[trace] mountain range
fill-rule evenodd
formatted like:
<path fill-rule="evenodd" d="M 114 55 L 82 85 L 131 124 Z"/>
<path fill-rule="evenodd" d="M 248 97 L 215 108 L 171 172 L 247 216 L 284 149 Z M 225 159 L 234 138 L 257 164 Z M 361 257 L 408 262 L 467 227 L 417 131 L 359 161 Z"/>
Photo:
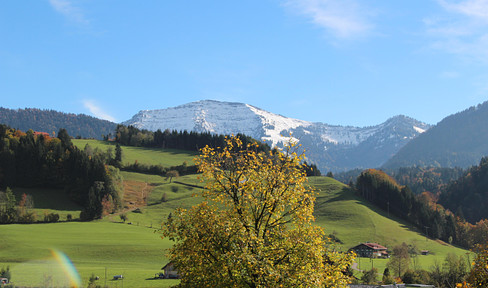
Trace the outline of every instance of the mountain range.
<path fill-rule="evenodd" d="M 182 131 L 209 132 L 219 134 L 234 134 L 241 133 L 266 142 L 273 146 L 282 147 L 291 137 L 298 141 L 306 151 L 307 158 L 317 165 L 321 171 L 343 171 L 356 168 L 379 167 L 391 157 L 408 142 L 430 128 L 430 125 L 402 115 L 391 118 L 379 125 L 367 127 L 338 126 L 317 122 L 311 122 L 290 118 L 263 110 L 248 104 L 205 100 L 165 109 L 141 111 L 122 124 L 153 131 L 168 129 Z"/>
<path fill-rule="evenodd" d="M 265 142 L 273 146 L 282 147 L 289 139 L 290 135 L 301 144 L 306 151 L 309 163 L 315 163 L 322 172 L 340 172 L 357 168 L 361 169 L 378 167 L 388 169 L 413 166 L 458 167 L 465 168 L 478 164 L 481 158 L 488 155 L 488 101 L 447 117 L 433 126 L 403 115 L 395 116 L 378 125 L 366 127 L 341 126 L 295 119 L 272 113 L 248 104 L 203 100 L 165 109 L 141 111 L 123 124 L 154 131 L 159 130 L 169 130 L 205 132 L 227 135 L 241 133 Z M 0 123 L 26 131 L 31 129 L 52 134 L 65 127 L 71 136 L 101 139 L 103 135 L 108 136 L 113 135 L 117 124 L 82 114 L 78 115 L 34 108 L 12 109 L 0 108 Z"/>

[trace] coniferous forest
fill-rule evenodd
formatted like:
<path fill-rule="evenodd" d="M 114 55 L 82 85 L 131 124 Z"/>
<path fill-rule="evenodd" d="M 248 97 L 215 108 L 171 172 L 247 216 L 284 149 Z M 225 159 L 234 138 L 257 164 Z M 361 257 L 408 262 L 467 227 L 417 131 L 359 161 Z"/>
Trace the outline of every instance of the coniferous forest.
<path fill-rule="evenodd" d="M 478 166 L 473 166 L 465 172 L 463 176 L 449 184 L 440 195 L 439 203 L 472 223 L 488 218 L 488 211 L 486 205 L 486 199 L 488 199 L 488 157 L 483 157 Z"/>
<path fill-rule="evenodd" d="M 119 170 L 113 166 L 114 158 L 106 153 L 100 153 L 90 156 L 73 145 L 70 137 L 65 129 L 59 130 L 57 137 L 52 139 L 49 135 L 34 132 L 30 130 L 26 132 L 10 128 L 5 125 L 0 125 L 0 189 L 4 190 L 10 187 L 41 188 L 55 188 L 70 196 L 72 200 L 82 206 L 83 210 L 80 216 L 80 220 L 89 220 L 101 217 L 103 210 L 102 202 L 111 203 L 105 206 L 115 210 L 120 207 L 123 190 Z M 5 216 L 8 201 L 0 201 L 4 204 L 0 209 L 0 219 L 4 219 L 3 222 L 22 222 L 22 219 L 16 219 L 11 215 Z M 8 193 L 4 193 L 1 200 L 10 199 Z"/>

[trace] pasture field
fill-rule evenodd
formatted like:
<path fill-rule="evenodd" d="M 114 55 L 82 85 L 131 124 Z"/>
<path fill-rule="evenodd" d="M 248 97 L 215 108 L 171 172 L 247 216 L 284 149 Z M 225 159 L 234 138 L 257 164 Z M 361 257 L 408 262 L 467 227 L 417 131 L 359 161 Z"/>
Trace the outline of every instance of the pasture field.
<path fill-rule="evenodd" d="M 193 158 L 198 154 L 195 152 L 173 149 L 147 148 L 143 147 L 121 146 L 122 150 L 122 164 L 131 164 L 135 162 L 151 165 L 161 165 L 165 167 L 177 166 L 182 164 L 186 161 L 188 165 L 193 165 Z M 116 143 L 98 140 L 86 139 L 73 139 L 72 141 L 75 146 L 82 150 L 85 148 L 86 144 L 89 144 L 93 149 L 98 148 L 103 151 L 107 151 L 109 147 L 115 152 Z"/>
<path fill-rule="evenodd" d="M 0 225 L 0 268 L 9 264 L 12 272 L 12 281 L 15 285 L 24 286 L 33 286 L 51 284 L 56 287 L 69 284 L 69 280 L 64 271 L 66 267 L 57 262 L 50 249 L 55 249 L 64 253 L 70 258 L 81 277 L 83 285 L 85 288 L 92 273 L 100 277 L 99 283 L 105 285 L 105 268 L 107 272 L 107 286 L 112 287 L 165 287 L 177 283 L 173 280 L 153 280 L 154 274 L 158 272 L 167 261 L 163 249 L 170 247 L 171 242 L 161 239 L 154 229 L 133 225 L 95 221 L 84 223 L 75 222 L 50 224 L 8 225 Z M 112 276 L 120 274 L 124 275 L 124 280 L 113 281 Z"/>

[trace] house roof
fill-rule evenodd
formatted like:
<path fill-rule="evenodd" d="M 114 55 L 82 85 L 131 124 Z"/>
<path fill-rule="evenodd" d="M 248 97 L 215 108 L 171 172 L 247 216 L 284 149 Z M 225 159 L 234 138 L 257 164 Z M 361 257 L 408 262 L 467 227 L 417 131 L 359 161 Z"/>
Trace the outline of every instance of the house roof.
<path fill-rule="evenodd" d="M 387 248 L 383 246 L 376 243 L 362 243 L 365 245 L 375 250 L 387 250 Z"/>
<path fill-rule="evenodd" d="M 353 250 L 360 248 L 358 247 L 365 246 L 370 249 L 380 252 L 386 252 L 387 248 L 383 246 L 376 243 L 362 243 L 350 249 Z"/>

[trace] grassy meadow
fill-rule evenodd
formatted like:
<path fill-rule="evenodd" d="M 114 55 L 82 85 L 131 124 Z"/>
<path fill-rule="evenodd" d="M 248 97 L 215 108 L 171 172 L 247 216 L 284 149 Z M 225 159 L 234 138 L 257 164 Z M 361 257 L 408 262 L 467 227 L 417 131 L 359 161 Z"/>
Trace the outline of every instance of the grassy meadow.
<path fill-rule="evenodd" d="M 193 165 L 193 159 L 197 154 L 196 152 L 173 149 L 165 149 L 138 147 L 122 146 L 122 164 L 131 164 L 135 162 L 151 165 L 156 165 L 160 164 L 164 167 L 168 167 L 180 165 L 186 161 L 188 165 Z M 80 139 L 73 139 L 73 144 L 83 150 L 88 143 L 93 149 L 99 148 L 103 151 L 107 151 L 107 149 L 111 148 L 114 154 L 116 143 L 98 140 Z"/>
<path fill-rule="evenodd" d="M 107 287 L 120 287 L 124 285 L 128 287 L 166 287 L 176 282 L 171 280 L 153 280 L 154 274 L 158 272 L 167 261 L 163 251 L 172 244 L 167 240 L 162 240 L 159 234 L 153 229 L 140 226 L 96 221 L 87 223 L 70 222 L 66 223 L 19 225 L 4 225 L 0 227 L 1 234 L 0 243 L 0 266 L 10 265 L 12 273 L 12 282 L 21 286 L 38 286 L 59 287 L 69 284 L 69 279 L 64 272 L 64 267 L 57 262 L 50 249 L 55 249 L 63 252 L 70 258 L 80 275 L 83 282 L 83 287 L 87 285 L 88 280 L 92 273 L 100 277 L 99 283 L 105 285 L 105 268 L 107 272 Z M 112 281 L 113 275 L 124 275 L 125 280 Z"/>
<path fill-rule="evenodd" d="M 173 244 L 168 240 L 161 238 L 157 231 L 161 224 L 176 207 L 189 207 L 199 202 L 201 198 L 192 196 L 203 186 L 195 174 L 173 178 L 171 184 L 166 177 L 129 172 L 122 172 L 125 187 L 124 204 L 124 211 L 107 216 L 100 220 L 91 222 L 69 222 L 46 224 L 0 225 L 0 268 L 9 265 L 12 272 L 12 281 L 18 286 L 57 286 L 70 285 L 62 267 L 57 263 L 50 249 L 61 251 L 69 257 L 81 276 L 83 286 L 87 285 L 91 273 L 100 277 L 99 284 L 111 287 L 166 287 L 176 284 L 177 280 L 153 280 L 154 275 L 168 262 L 164 251 Z M 467 251 L 441 242 L 428 239 L 405 223 L 387 215 L 358 198 L 343 184 L 333 179 L 325 177 L 310 177 L 309 183 L 317 193 L 315 212 L 316 224 L 322 226 L 328 234 L 333 234 L 344 243 L 337 246 L 344 251 L 362 242 L 376 242 L 389 248 L 403 242 L 414 245 L 420 250 L 428 250 L 432 253 L 427 256 L 418 256 L 411 266 L 429 270 L 434 263 L 441 263 L 448 253 L 467 256 Z M 33 194 L 36 212 L 41 215 L 47 211 L 59 213 L 63 222 L 66 218 L 66 214 L 70 213 L 77 219 L 81 208 L 62 195 L 62 191 L 37 189 L 33 190 L 13 189 L 18 196 L 24 193 Z M 137 160 L 141 163 L 158 164 L 165 166 L 179 165 L 186 161 L 190 162 L 195 155 L 181 151 L 151 149 L 132 147 L 123 147 L 123 163 Z M 381 274 L 388 260 L 363 258 L 356 260 L 360 269 L 368 270 L 374 265 Z M 76 145 L 82 149 L 88 142 L 91 146 L 105 150 L 109 147 L 115 148 L 111 143 L 93 140 L 73 140 Z M 112 280 L 113 275 L 124 274 L 124 280 Z M 125 223 L 119 217 L 124 212 L 128 219 Z"/>
<path fill-rule="evenodd" d="M 416 246 L 418 251 L 429 250 L 429 255 L 418 255 L 412 262 L 411 268 L 430 270 L 436 263 L 441 265 L 447 254 L 452 253 L 472 260 L 474 256 L 468 254 L 467 250 L 455 247 L 439 240 L 429 239 L 405 222 L 394 217 L 388 217 L 387 213 L 378 209 L 366 202 L 349 190 L 347 186 L 333 179 L 325 177 L 311 177 L 308 182 L 316 189 L 317 195 L 315 210 L 316 223 L 324 228 L 327 234 L 333 234 L 343 242 L 342 247 L 346 250 L 363 242 L 374 242 L 389 248 L 404 243 Z M 368 270 L 375 266 L 381 274 L 389 259 L 382 259 L 358 258 L 356 261 L 360 270 Z"/>

